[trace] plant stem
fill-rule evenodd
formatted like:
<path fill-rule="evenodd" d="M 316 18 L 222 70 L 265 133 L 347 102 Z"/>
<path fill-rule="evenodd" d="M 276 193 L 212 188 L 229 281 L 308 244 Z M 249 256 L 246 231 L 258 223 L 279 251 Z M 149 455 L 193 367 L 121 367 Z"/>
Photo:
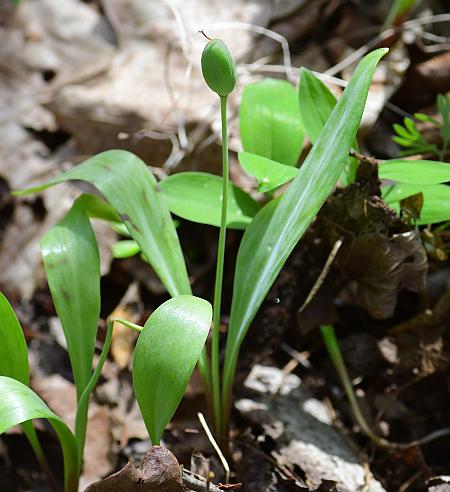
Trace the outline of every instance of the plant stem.
<path fill-rule="evenodd" d="M 385 439 L 376 435 L 372 430 L 366 421 L 361 411 L 350 379 L 345 365 L 335 333 L 333 325 L 322 325 L 320 328 L 326 348 L 339 376 L 342 385 L 345 391 L 353 412 L 355 418 L 362 431 L 376 444 L 385 448 L 391 448 L 395 446 L 395 444 L 391 443 Z"/>
<path fill-rule="evenodd" d="M 226 234 L 227 216 L 228 188 L 229 173 L 228 150 L 227 123 L 227 96 L 220 97 L 221 103 L 222 146 L 223 179 L 222 200 L 221 221 L 218 246 L 214 294 L 213 317 L 213 327 L 212 342 L 211 363 L 213 402 L 214 421 L 216 432 L 220 432 L 221 426 L 220 383 L 219 356 L 219 331 L 223 276 Z"/>
<path fill-rule="evenodd" d="M 75 421 L 75 436 L 77 441 L 79 454 L 79 472 L 81 472 L 86 434 L 87 422 L 87 415 L 90 395 L 96 384 L 100 376 L 104 363 L 105 362 L 112 342 L 113 322 L 112 320 L 108 320 L 107 331 L 106 337 L 98 363 L 89 381 L 79 399 L 77 409 Z"/>

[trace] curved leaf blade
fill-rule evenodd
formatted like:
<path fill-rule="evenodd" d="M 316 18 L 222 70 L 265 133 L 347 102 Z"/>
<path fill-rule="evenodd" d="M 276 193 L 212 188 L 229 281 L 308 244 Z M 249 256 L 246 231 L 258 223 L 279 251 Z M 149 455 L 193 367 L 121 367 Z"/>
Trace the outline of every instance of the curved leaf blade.
<path fill-rule="evenodd" d="M 70 430 L 64 422 L 54 413 L 50 410 L 47 406 L 29 387 L 14 379 L 4 376 L 0 376 L 0 394 L 2 394 L 0 401 L 0 434 L 17 425 L 36 419 L 44 418 L 49 420 L 59 438 L 63 452 L 65 476 L 65 490 L 68 492 L 77 492 L 79 471 L 78 464 L 78 457 L 77 444 L 75 438 Z"/>
<path fill-rule="evenodd" d="M 304 131 L 297 102 L 297 96 L 295 88 L 287 81 L 272 79 L 268 78 L 262 81 L 247 85 L 244 90 L 239 112 L 240 134 L 244 150 L 251 153 L 260 155 L 286 165 L 296 166 L 302 149 L 304 137 Z"/>
<path fill-rule="evenodd" d="M 212 309 L 210 304 L 205 300 L 192 296 L 180 296 L 167 301 L 154 311 L 145 324 L 136 344 L 133 366 L 133 383 L 136 396 L 146 426 L 153 444 L 158 444 L 165 428 L 175 412 L 181 400 L 189 380 L 203 348 L 209 331 L 212 319 Z"/>
<path fill-rule="evenodd" d="M 286 165 L 258 155 L 247 152 L 241 152 L 238 156 L 240 164 L 245 171 L 256 178 L 259 182 L 258 191 L 264 193 L 271 191 L 286 183 L 294 178 L 299 170 L 295 167 Z"/>
<path fill-rule="evenodd" d="M 41 250 L 48 282 L 55 308 L 62 325 L 66 340 L 77 392 L 79 399 L 91 376 L 93 358 L 100 311 L 100 262 L 96 238 L 82 202 L 78 199 L 63 219 L 47 232 L 41 241 Z"/>
<path fill-rule="evenodd" d="M 22 328 L 13 309 L 4 295 L 0 291 L 0 375 L 9 377 L 19 381 L 25 385 L 29 385 L 29 373 L 28 352 L 26 343 Z"/>
<path fill-rule="evenodd" d="M 425 160 L 388 160 L 384 161 L 379 164 L 379 177 L 382 179 L 387 179 L 409 184 L 426 185 L 431 185 L 443 183 L 450 181 L 450 164 L 444 162 Z"/>
<path fill-rule="evenodd" d="M 245 233 L 238 252 L 224 370 L 223 401 L 227 402 L 234 374 L 235 366 L 240 346 L 255 315 L 266 295 L 291 252 L 333 189 L 343 169 L 360 123 L 371 80 L 377 64 L 387 50 L 379 49 L 365 56 L 359 64 L 349 84 L 334 109 L 312 150 L 303 164 L 288 190 L 283 194 L 276 207 L 270 203 L 259 212 Z"/>
<path fill-rule="evenodd" d="M 222 192 L 222 177 L 211 174 L 199 172 L 182 172 L 170 176 L 160 182 L 160 189 L 167 201 L 170 211 L 180 217 L 195 222 L 219 227 L 221 220 Z M 250 222 L 260 207 L 248 194 L 234 184 L 229 182 L 228 196 L 227 227 L 235 229 L 244 229 Z"/>
<path fill-rule="evenodd" d="M 45 184 L 24 191 L 16 192 L 16 196 L 38 192 L 50 186 L 69 180 L 80 180 L 88 182 L 95 186 L 103 195 L 115 210 L 127 227 L 133 239 L 138 243 L 149 262 L 171 295 L 190 294 L 191 289 L 178 237 L 165 200 L 161 195 L 155 178 L 141 159 L 129 152 L 121 150 L 111 150 L 99 154 L 63 173 Z"/>

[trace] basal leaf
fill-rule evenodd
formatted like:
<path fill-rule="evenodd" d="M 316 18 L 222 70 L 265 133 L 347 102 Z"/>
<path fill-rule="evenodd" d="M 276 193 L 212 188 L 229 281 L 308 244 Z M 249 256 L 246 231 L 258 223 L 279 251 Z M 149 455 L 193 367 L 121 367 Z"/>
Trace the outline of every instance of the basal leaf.
<path fill-rule="evenodd" d="M 300 113 L 306 133 L 313 144 L 319 139 L 320 134 L 337 102 L 335 97 L 324 83 L 320 80 L 310 71 L 306 69 L 302 69 L 299 90 L 299 101 Z M 358 165 L 357 159 L 347 156 L 347 160 L 346 165 L 339 180 L 345 185 L 354 181 Z M 358 148 L 356 138 L 352 146 L 356 149 Z"/>
<path fill-rule="evenodd" d="M 380 49 L 365 56 L 358 66 L 349 84 L 332 112 L 316 143 L 288 189 L 282 196 L 276 206 L 269 202 L 257 215 L 245 233 L 238 252 L 229 329 L 227 340 L 224 371 L 223 400 L 226 404 L 228 400 L 240 346 L 257 311 L 289 255 L 332 191 L 342 171 L 359 126 L 373 73 L 378 62 L 388 50 Z"/>
<path fill-rule="evenodd" d="M 64 331 L 78 396 L 79 398 L 91 376 L 93 355 L 100 311 L 100 267 L 99 254 L 96 239 L 86 212 L 80 200 L 77 200 L 61 222 L 54 226 L 41 240 L 41 247 L 48 283 L 56 310 Z"/>
<path fill-rule="evenodd" d="M 86 193 L 80 196 L 79 199 L 83 205 L 89 217 L 96 218 L 116 223 L 120 222 L 120 218 L 113 208 L 103 199 L 95 195 Z"/>
<path fill-rule="evenodd" d="M 292 85 L 286 81 L 269 79 L 247 85 L 244 90 L 239 112 L 240 133 L 244 151 L 259 155 L 287 165 L 295 166 L 298 161 L 303 144 L 304 132 L 298 108 L 296 91 Z"/>
<path fill-rule="evenodd" d="M 245 171 L 256 178 L 259 182 L 258 191 L 263 193 L 271 191 L 291 180 L 296 176 L 298 169 L 293 166 L 288 166 L 259 155 L 246 152 L 241 152 L 238 157 L 241 165 Z"/>
<path fill-rule="evenodd" d="M 152 444 L 158 444 L 164 430 L 177 408 L 205 343 L 210 328 L 212 317 L 212 307 L 206 300 L 191 296 L 180 296 L 167 301 L 154 311 L 145 324 L 136 344 L 133 366 L 133 383 L 136 397 L 148 431 Z"/>
<path fill-rule="evenodd" d="M 111 150 L 99 154 L 65 172 L 43 185 L 15 193 L 20 195 L 38 192 L 50 186 L 69 180 L 80 180 L 88 182 L 95 186 L 103 195 L 124 222 L 133 238 L 139 245 L 155 271 L 171 295 L 190 294 L 191 290 L 184 260 L 178 238 L 165 199 L 159 191 L 155 178 L 141 159 L 129 152 L 121 150 Z"/>
<path fill-rule="evenodd" d="M 76 439 L 65 423 L 54 413 L 45 404 L 29 387 L 14 379 L 0 375 L 0 393 L 2 396 L 0 399 L 0 434 L 17 425 L 36 419 L 48 419 L 58 436 L 63 452 L 65 476 L 65 488 L 66 492 L 77 492 L 79 471 L 79 462 Z"/>
<path fill-rule="evenodd" d="M 138 244 L 133 240 L 121 240 L 116 242 L 116 243 L 112 245 L 112 253 L 114 258 L 128 258 L 134 256 L 139 253 L 141 250 Z"/>
<path fill-rule="evenodd" d="M 450 181 L 450 164 L 443 162 L 424 160 L 387 160 L 379 164 L 379 177 L 383 179 L 387 179 L 403 183 L 425 185 L 430 185 L 448 182 Z"/>
<path fill-rule="evenodd" d="M 9 377 L 17 380 L 26 385 L 29 385 L 29 373 L 28 354 L 27 347 L 23 331 L 13 309 L 4 295 L 0 292 L 0 375 Z"/>
<path fill-rule="evenodd" d="M 400 212 L 400 207 L 399 202 L 408 197 L 419 193 L 423 193 L 423 205 L 421 210 L 420 217 L 416 222 L 419 225 L 432 224 L 450 220 L 450 187 L 443 184 L 427 185 L 398 183 L 396 184 L 382 188 L 383 198 L 389 206 Z"/>
<path fill-rule="evenodd" d="M 185 219 L 204 224 L 220 227 L 222 195 L 222 178 L 211 174 L 199 172 L 182 172 L 170 176 L 163 180 L 159 184 L 162 193 L 166 199 L 171 212 Z M 250 222 L 260 207 L 248 194 L 230 182 L 228 190 L 228 209 L 227 213 L 228 227 L 236 229 L 244 229 Z"/>

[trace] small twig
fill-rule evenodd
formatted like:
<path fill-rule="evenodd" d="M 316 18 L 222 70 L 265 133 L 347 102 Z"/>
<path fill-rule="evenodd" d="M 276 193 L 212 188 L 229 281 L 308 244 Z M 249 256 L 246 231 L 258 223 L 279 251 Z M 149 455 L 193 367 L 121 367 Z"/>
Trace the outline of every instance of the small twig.
<path fill-rule="evenodd" d="M 327 275 L 338 252 L 343 242 L 342 239 L 338 239 L 335 243 L 329 255 L 323 268 L 314 284 L 309 293 L 306 299 L 298 311 L 300 313 L 309 305 L 322 285 Z"/>
<path fill-rule="evenodd" d="M 210 442 L 218 455 L 223 467 L 225 471 L 226 482 L 229 482 L 230 476 L 230 468 L 228 463 L 220 448 L 214 438 L 207 424 L 206 420 L 201 412 L 198 412 L 198 417 L 201 424 Z"/>
<path fill-rule="evenodd" d="M 207 40 L 211 41 L 213 39 L 209 37 L 204 31 L 205 30 L 199 30 L 198 33 L 203 35 Z"/>
<path fill-rule="evenodd" d="M 375 157 L 369 156 L 364 155 L 353 149 L 351 149 L 349 153 L 350 156 L 354 157 L 363 162 L 367 162 L 374 165 L 378 165 L 380 164 L 380 160 L 376 159 Z"/>

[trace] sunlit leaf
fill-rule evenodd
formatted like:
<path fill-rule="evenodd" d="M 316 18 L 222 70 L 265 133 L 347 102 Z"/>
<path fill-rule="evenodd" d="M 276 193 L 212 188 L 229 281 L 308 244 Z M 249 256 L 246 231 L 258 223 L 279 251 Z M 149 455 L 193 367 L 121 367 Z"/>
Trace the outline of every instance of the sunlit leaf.
<path fill-rule="evenodd" d="M 80 164 L 42 185 L 15 194 L 20 195 L 38 192 L 50 186 L 69 180 L 80 180 L 88 182 L 95 186 L 103 195 L 116 212 L 127 227 L 132 237 L 139 245 L 152 266 L 171 295 L 190 294 L 191 290 L 184 260 L 178 238 L 165 199 L 159 191 L 155 178 L 140 158 L 129 152 L 121 150 L 111 150 L 99 154 Z"/>
<path fill-rule="evenodd" d="M 387 160 L 379 164 L 379 177 L 383 179 L 387 179 L 404 183 L 413 184 L 429 185 L 443 183 L 450 181 L 450 164 L 443 162 L 424 160 Z"/>
<path fill-rule="evenodd" d="M 212 307 L 206 300 L 191 296 L 180 296 L 167 301 L 154 311 L 145 324 L 136 344 L 133 365 L 133 383 L 136 396 L 146 426 L 153 444 L 158 444 L 165 428 L 178 406 L 205 343 L 210 328 L 212 317 Z"/>
<path fill-rule="evenodd" d="M 313 144 L 319 139 L 320 134 L 337 102 L 335 97 L 324 83 L 320 80 L 309 70 L 303 69 L 301 75 L 299 90 L 299 103 L 300 113 L 306 133 Z M 346 165 L 340 177 L 340 181 L 345 185 L 354 181 L 358 165 L 357 159 L 347 156 Z M 356 138 L 352 146 L 356 149 L 358 148 Z"/>
<path fill-rule="evenodd" d="M 282 80 L 266 79 L 262 81 L 247 85 L 244 90 L 239 112 L 240 133 L 244 151 L 263 156 L 283 164 L 294 166 L 297 164 L 303 144 L 304 132 L 297 103 L 297 96 L 295 88 L 289 83 Z"/>
<path fill-rule="evenodd" d="M 199 172 L 184 172 L 171 175 L 159 183 L 162 194 L 166 198 L 170 211 L 183 218 L 199 223 L 220 227 L 222 197 L 222 178 L 211 174 Z M 229 183 L 228 194 L 227 227 L 237 229 L 244 229 L 250 222 L 260 207 L 249 195 L 232 183 Z"/>
<path fill-rule="evenodd" d="M 428 185 L 397 183 L 397 184 L 385 187 L 382 190 L 384 199 L 389 206 L 400 212 L 400 201 L 408 197 L 419 193 L 423 193 L 423 204 L 420 216 L 416 223 L 419 225 L 432 224 L 450 220 L 450 187 L 442 184 Z"/>
<path fill-rule="evenodd" d="M 66 492 L 77 492 L 78 484 L 79 466 L 79 462 L 76 439 L 65 423 L 54 413 L 45 404 L 29 387 L 14 379 L 0 375 L 0 393 L 2 396 L 0 399 L 0 434 L 17 425 L 36 419 L 48 419 L 58 436 L 63 452 L 65 475 L 65 488 Z"/>
<path fill-rule="evenodd" d="M 122 240 L 118 241 L 112 245 L 112 253 L 114 258 L 128 258 L 134 256 L 139 253 L 141 250 L 138 244 L 133 240 Z"/>
<path fill-rule="evenodd" d="M 258 155 L 247 152 L 241 152 L 238 157 L 241 165 L 245 171 L 255 177 L 259 181 L 258 191 L 263 193 L 271 191 L 294 178 L 298 171 L 296 167 L 286 165 Z"/>
<path fill-rule="evenodd" d="M 388 50 L 380 49 L 365 56 L 358 66 L 351 80 L 327 121 L 319 138 L 288 189 L 282 196 L 276 206 L 269 202 L 257 215 L 245 233 L 238 252 L 229 329 L 227 341 L 224 370 L 223 401 L 227 404 L 232 383 L 239 349 L 251 322 L 270 288 L 291 252 L 333 189 L 343 169 L 360 123 L 371 80 L 377 63 Z"/>

